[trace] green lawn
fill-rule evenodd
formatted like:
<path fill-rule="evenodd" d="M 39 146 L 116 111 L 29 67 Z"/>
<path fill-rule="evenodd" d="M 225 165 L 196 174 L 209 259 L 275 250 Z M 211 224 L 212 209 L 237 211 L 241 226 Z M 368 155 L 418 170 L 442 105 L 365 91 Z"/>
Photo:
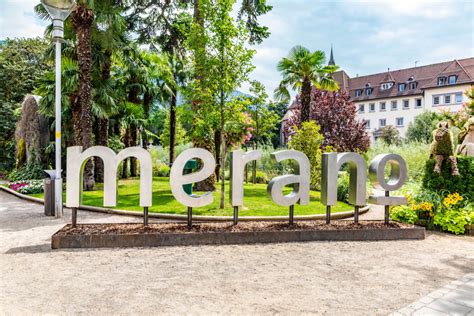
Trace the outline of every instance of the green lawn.
<path fill-rule="evenodd" d="M 266 190 L 267 184 L 248 184 L 244 186 L 244 200 L 245 206 L 239 210 L 239 216 L 267 216 L 288 215 L 288 208 L 276 205 L 267 195 Z M 169 184 L 169 178 L 155 177 L 153 180 L 153 205 L 149 210 L 153 212 L 180 214 L 187 214 L 187 209 L 173 198 Z M 117 209 L 140 211 L 139 202 L 139 179 L 119 180 L 118 190 Z M 213 215 L 220 216 L 224 215 L 231 216 L 233 213 L 233 209 L 229 203 L 228 192 L 226 192 L 226 209 L 219 209 L 219 203 L 220 191 L 214 192 L 214 202 L 210 205 L 203 207 L 193 209 L 193 214 L 198 215 Z M 311 200 L 309 205 L 295 205 L 295 215 L 305 215 L 325 213 L 325 206 L 320 203 L 320 193 L 315 191 L 311 191 Z M 98 206 L 102 206 L 103 200 L 103 194 L 102 190 L 84 192 L 83 201 L 83 205 Z M 353 209 L 350 205 L 340 202 L 337 205 L 332 207 L 332 212 L 346 211 Z M 35 194 L 31 196 L 43 198 L 43 194 Z M 226 184 L 226 191 L 230 187 Z M 97 187 L 101 190 L 101 184 Z"/>

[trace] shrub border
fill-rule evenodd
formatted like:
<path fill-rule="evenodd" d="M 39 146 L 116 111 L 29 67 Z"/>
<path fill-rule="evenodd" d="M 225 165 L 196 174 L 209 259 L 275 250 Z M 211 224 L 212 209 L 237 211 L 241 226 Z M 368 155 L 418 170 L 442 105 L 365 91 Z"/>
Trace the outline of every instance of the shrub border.
<path fill-rule="evenodd" d="M 144 217 L 142 212 L 122 210 L 91 206 L 80 206 L 78 210 L 117 215 Z M 239 216 L 239 221 L 288 221 L 288 216 Z M 21 199 L 40 204 L 44 204 L 44 200 L 19 193 L 5 186 L 0 185 L 0 189 Z M 187 215 L 149 212 L 149 217 L 154 218 L 183 221 L 187 219 Z M 193 220 L 198 221 L 233 221 L 233 216 L 215 216 L 193 215 Z M 305 215 L 295 216 L 293 220 L 324 220 L 327 216 L 324 214 L 315 214 L 313 215 Z M 331 213 L 331 219 L 342 219 L 349 218 L 354 216 L 354 210 L 350 211 Z M 359 215 L 366 213 L 370 210 L 370 205 L 367 205 L 359 210 Z"/>

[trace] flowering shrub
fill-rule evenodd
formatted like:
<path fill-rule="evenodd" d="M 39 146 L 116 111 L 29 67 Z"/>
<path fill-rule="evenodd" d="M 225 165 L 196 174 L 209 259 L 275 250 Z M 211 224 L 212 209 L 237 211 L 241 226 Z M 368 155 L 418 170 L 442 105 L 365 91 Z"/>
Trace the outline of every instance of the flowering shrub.
<path fill-rule="evenodd" d="M 391 213 L 391 218 L 397 221 L 409 223 L 414 223 L 419 219 L 426 219 L 428 229 L 434 225 L 439 227 L 443 230 L 457 234 L 463 234 L 465 230 L 465 226 L 474 223 L 474 204 L 468 202 L 468 200 L 456 192 L 447 195 L 443 197 L 443 193 L 438 193 L 426 191 L 422 191 L 413 199 L 409 194 L 407 197 L 408 205 L 394 207 Z"/>
<path fill-rule="evenodd" d="M 21 181 L 10 183 L 9 183 L 8 187 L 13 190 L 19 193 L 24 194 L 33 194 L 42 193 L 43 191 L 43 181 L 41 180 L 27 180 L 25 181 Z"/>
<path fill-rule="evenodd" d="M 403 222 L 411 224 L 414 224 L 418 219 L 417 213 L 408 206 L 400 206 L 396 208 L 390 213 L 390 215 L 391 219 L 396 221 Z"/>
<path fill-rule="evenodd" d="M 442 205 L 435 215 L 434 218 L 434 224 L 442 228 L 442 230 L 451 232 L 457 234 L 463 234 L 465 230 L 465 225 L 474 223 L 474 205 L 472 204 L 463 203 L 464 199 L 459 193 L 453 193 L 446 196 L 442 201 Z"/>

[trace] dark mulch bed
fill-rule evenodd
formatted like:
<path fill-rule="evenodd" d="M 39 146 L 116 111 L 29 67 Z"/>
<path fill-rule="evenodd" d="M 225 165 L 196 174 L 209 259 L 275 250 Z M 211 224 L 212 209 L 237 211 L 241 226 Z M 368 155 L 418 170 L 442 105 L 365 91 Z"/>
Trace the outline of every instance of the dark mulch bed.
<path fill-rule="evenodd" d="M 235 226 L 231 223 L 204 223 L 194 224 L 190 230 L 185 223 L 158 223 L 150 224 L 146 227 L 141 224 L 78 224 L 75 228 L 68 224 L 55 234 L 59 236 L 74 235 L 90 235 L 125 234 L 146 234 L 169 233 L 190 233 L 213 232 L 254 232 L 277 231 L 297 231 L 338 230 L 353 230 L 376 229 L 389 229 L 410 228 L 414 225 L 392 222 L 386 225 L 381 221 L 361 221 L 358 225 L 348 221 L 334 221 L 327 225 L 324 221 L 313 221 L 309 222 L 300 222 L 290 226 L 288 223 L 278 222 L 242 222 Z"/>

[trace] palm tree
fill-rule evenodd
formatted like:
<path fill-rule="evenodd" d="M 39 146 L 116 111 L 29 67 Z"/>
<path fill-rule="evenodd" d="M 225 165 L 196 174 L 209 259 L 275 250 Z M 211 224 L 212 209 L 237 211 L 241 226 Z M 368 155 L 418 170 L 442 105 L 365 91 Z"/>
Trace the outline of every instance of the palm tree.
<path fill-rule="evenodd" d="M 288 88 L 299 91 L 301 98 L 301 122 L 309 121 L 310 116 L 310 106 L 312 85 L 318 88 L 328 90 L 337 90 L 338 86 L 337 82 L 331 76 L 333 72 L 337 70 L 338 66 L 322 66 L 325 62 L 325 53 L 319 50 L 312 52 L 300 45 L 292 47 L 288 56 L 284 58 L 278 63 L 277 68 L 280 72 L 283 78 L 278 86 L 275 90 L 275 99 L 289 103 L 290 95 Z"/>

